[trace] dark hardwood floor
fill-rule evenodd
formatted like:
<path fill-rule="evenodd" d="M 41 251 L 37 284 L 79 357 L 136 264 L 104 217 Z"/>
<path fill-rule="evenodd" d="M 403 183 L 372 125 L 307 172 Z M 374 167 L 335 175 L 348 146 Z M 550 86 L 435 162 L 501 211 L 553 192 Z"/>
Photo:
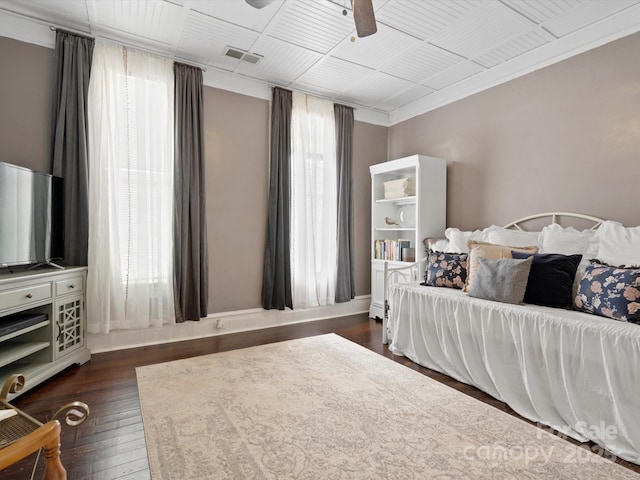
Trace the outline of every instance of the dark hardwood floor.
<path fill-rule="evenodd" d="M 446 376 L 419 366 L 405 358 L 392 355 L 381 343 L 381 323 L 368 319 L 364 314 L 254 331 L 93 355 L 91 362 L 79 367 L 72 367 L 15 400 L 13 404 L 41 421 L 47 421 L 61 405 L 78 400 L 87 403 L 92 412 L 84 424 L 76 428 L 63 425 L 62 442 L 62 460 L 70 479 L 150 479 L 135 372 L 135 367 L 195 356 L 333 332 L 411 368 L 510 414 L 517 416 L 509 407 L 474 388 L 460 383 Z M 34 460 L 33 456 L 0 473 L 0 480 L 29 479 Z M 44 459 L 40 458 L 35 478 L 42 478 Z M 617 462 L 639 473 L 640 466 L 623 461 Z M 583 443 L 582 447 L 598 451 L 598 446 Z M 185 395 L 190 385 L 185 383 Z"/>

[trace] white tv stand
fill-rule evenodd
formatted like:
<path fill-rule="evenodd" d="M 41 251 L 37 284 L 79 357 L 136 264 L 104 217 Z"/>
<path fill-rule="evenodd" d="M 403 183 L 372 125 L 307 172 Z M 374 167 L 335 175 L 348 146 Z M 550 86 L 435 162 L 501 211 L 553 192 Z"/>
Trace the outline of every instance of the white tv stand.
<path fill-rule="evenodd" d="M 82 364 L 90 360 L 91 355 L 86 346 L 85 334 L 86 330 L 85 301 L 86 267 L 68 267 L 62 270 L 46 267 L 33 270 L 25 270 L 10 272 L 3 269 L 0 274 L 0 385 L 11 375 L 19 373 L 25 376 L 26 384 L 20 395 L 73 364 Z M 32 320 L 33 324 L 26 326 L 18 326 L 17 319 L 24 321 Z"/>

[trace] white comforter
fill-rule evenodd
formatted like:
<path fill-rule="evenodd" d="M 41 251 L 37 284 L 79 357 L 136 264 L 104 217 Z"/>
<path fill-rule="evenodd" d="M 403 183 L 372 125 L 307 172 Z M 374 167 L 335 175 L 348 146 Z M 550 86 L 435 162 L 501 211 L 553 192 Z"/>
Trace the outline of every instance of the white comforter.
<path fill-rule="evenodd" d="M 510 305 L 470 297 L 458 290 L 446 288 L 426 287 L 415 284 L 400 284 L 391 287 L 389 327 L 391 352 L 406 356 L 415 362 L 478 388 L 506 403 L 523 417 L 555 428 L 579 440 L 590 439 L 626 460 L 640 464 L 640 325 L 624 323 L 573 311 L 528 305 Z"/>

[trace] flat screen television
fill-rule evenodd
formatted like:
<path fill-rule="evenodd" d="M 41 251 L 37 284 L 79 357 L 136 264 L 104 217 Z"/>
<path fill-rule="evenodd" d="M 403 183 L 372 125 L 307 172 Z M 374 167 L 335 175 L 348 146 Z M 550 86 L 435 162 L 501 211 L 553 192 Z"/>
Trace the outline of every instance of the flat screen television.
<path fill-rule="evenodd" d="M 64 182 L 62 178 L 33 171 L 16 165 L 0 162 L 0 268 L 22 265 L 36 264 L 50 264 L 63 259 L 64 251 Z"/>

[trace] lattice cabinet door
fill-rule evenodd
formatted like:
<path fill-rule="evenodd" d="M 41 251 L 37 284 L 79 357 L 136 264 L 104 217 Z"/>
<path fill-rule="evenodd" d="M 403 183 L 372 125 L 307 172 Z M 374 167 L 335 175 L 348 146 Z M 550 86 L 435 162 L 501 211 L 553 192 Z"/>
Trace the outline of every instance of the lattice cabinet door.
<path fill-rule="evenodd" d="M 84 346 L 85 342 L 84 321 L 84 298 L 81 294 L 76 296 L 68 296 L 55 303 L 54 313 L 55 323 L 55 357 L 60 358 L 70 353 L 79 348 Z"/>

